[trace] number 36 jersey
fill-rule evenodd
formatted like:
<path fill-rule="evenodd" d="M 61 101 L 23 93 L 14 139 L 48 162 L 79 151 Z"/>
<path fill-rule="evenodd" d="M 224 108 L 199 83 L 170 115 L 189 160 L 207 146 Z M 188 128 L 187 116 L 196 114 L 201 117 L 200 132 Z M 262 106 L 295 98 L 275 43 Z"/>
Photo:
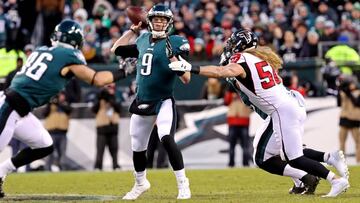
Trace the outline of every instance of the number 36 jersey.
<path fill-rule="evenodd" d="M 236 77 L 236 79 L 241 91 L 248 96 L 249 101 L 258 108 L 265 113 L 269 115 L 278 108 L 281 104 L 289 99 L 289 92 L 283 85 L 281 79 L 278 75 L 276 71 L 265 61 L 251 54 L 247 53 L 235 53 L 230 59 L 230 63 L 237 63 L 242 66 L 246 73 L 246 78 Z"/>
<path fill-rule="evenodd" d="M 56 95 L 60 91 L 62 90 L 71 77 L 62 77 L 60 71 L 67 66 L 77 64 L 86 64 L 84 57 L 80 51 L 76 49 L 67 48 L 59 46 L 53 47 L 48 47 L 44 46 L 37 49 L 29 56 L 21 70 L 19 70 L 11 83 L 10 88 L 14 90 L 24 98 L 29 104 L 32 109 L 40 106 L 49 102 L 50 98 Z"/>

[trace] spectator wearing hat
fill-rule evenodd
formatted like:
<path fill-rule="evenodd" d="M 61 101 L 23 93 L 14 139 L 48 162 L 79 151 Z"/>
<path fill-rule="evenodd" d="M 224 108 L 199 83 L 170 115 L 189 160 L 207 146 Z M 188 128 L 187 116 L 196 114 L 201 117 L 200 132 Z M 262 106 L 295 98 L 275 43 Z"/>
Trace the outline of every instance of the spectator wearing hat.
<path fill-rule="evenodd" d="M 317 57 L 318 55 L 318 49 L 319 35 L 314 31 L 310 31 L 306 33 L 308 34 L 307 35 L 306 40 L 301 47 L 300 54 L 299 52 L 299 57 Z"/>
<path fill-rule="evenodd" d="M 325 21 L 324 26 L 324 32 L 320 37 L 320 41 L 336 41 L 338 37 L 338 33 L 336 31 L 334 22 L 330 20 L 326 20 L 328 21 Z"/>
<path fill-rule="evenodd" d="M 196 38 L 194 41 L 194 48 L 192 56 L 191 55 L 192 60 L 197 61 L 203 61 L 208 59 L 205 50 L 205 43 L 203 39 L 201 38 Z"/>
<path fill-rule="evenodd" d="M 322 35 L 324 32 L 325 27 L 324 27 L 326 19 L 324 16 L 318 16 L 317 18 L 316 16 L 315 24 L 315 28 L 316 32 L 320 35 Z"/>

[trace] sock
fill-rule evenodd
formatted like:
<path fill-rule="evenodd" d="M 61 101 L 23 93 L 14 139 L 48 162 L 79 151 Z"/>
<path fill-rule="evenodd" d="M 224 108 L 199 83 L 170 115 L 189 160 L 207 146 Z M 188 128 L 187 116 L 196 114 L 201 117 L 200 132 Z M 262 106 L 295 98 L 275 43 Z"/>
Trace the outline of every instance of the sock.
<path fill-rule="evenodd" d="M 185 169 L 181 169 L 181 170 L 174 171 L 174 173 L 176 177 L 177 181 L 178 181 L 182 180 L 186 178 Z"/>
<path fill-rule="evenodd" d="M 139 172 L 134 172 L 135 176 L 136 183 L 139 184 L 143 183 L 143 182 L 146 178 L 146 170 Z"/>
<path fill-rule="evenodd" d="M 16 168 L 12 162 L 11 159 L 7 159 L 7 160 L 0 164 L 0 178 L 4 177 L 5 176 L 9 173 L 10 173 L 14 170 L 16 169 Z"/>
<path fill-rule="evenodd" d="M 285 167 L 283 174 L 284 176 L 288 176 L 293 178 L 300 179 L 307 174 L 306 172 L 292 167 L 291 167 L 288 163 Z"/>
<path fill-rule="evenodd" d="M 303 187 L 304 186 L 302 182 L 302 181 L 299 180 L 301 179 L 293 178 L 292 179 L 293 181 L 295 186 L 298 187 Z"/>
<path fill-rule="evenodd" d="M 331 183 L 335 175 L 332 171 L 330 171 L 327 176 L 326 179 L 328 181 Z"/>

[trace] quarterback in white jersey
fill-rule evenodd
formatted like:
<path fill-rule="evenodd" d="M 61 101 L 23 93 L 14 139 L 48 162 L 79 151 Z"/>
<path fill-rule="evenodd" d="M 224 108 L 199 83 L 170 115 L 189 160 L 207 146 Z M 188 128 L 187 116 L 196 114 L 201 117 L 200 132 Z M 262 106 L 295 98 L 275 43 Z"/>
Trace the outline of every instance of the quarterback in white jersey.
<path fill-rule="evenodd" d="M 179 61 L 170 63 L 169 66 L 173 71 L 185 71 L 209 77 L 224 78 L 233 78 L 237 89 L 241 92 L 243 97 L 247 100 L 246 104 L 254 107 L 256 111 L 269 118 L 265 134 L 255 141 L 260 146 L 260 151 L 257 151 L 255 157 L 255 163 L 261 168 L 271 173 L 282 175 L 286 175 L 286 168 L 293 168 L 298 175 L 304 170 L 303 176 L 298 178 L 306 184 L 311 184 L 311 180 L 316 176 L 328 180 L 332 186 L 330 191 L 325 197 L 334 197 L 345 191 L 349 186 L 347 168 L 345 164 L 341 165 L 339 172 L 341 177 L 336 175 L 332 172 L 324 167 L 318 160 L 304 156 L 303 149 L 302 136 L 304 132 L 304 122 L 306 118 L 304 99 L 300 94 L 294 91 L 288 91 L 283 85 L 277 74 L 277 70 L 281 67 L 282 63 L 281 59 L 268 47 L 257 47 L 258 39 L 256 35 L 248 30 L 238 30 L 232 34 L 227 43 L 224 54 L 225 61 L 230 61 L 219 66 L 210 65 L 206 66 L 193 66 L 181 57 Z M 285 164 L 275 156 L 268 159 L 264 159 L 265 150 L 268 145 L 271 137 L 274 145 L 279 145 L 279 155 L 282 150 L 285 160 Z M 280 173 L 278 167 L 283 167 Z M 314 185 L 309 185 L 309 187 L 314 187 Z"/>

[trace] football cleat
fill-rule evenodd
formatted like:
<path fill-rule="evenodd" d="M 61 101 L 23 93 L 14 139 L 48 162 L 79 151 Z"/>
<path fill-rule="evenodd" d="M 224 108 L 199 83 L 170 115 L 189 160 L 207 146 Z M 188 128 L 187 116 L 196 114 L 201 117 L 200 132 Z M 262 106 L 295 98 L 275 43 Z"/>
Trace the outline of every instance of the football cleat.
<path fill-rule="evenodd" d="M 337 151 L 331 152 L 329 155 L 329 159 L 325 162 L 328 164 L 336 168 L 336 169 L 341 177 L 348 179 L 349 179 L 349 171 L 346 162 L 345 157 L 343 153 L 343 151 L 339 150 Z"/>
<path fill-rule="evenodd" d="M 178 181 L 178 190 L 179 190 L 178 194 L 177 199 L 190 199 L 191 197 L 191 193 L 189 185 L 189 180 L 188 178 L 184 178 L 184 179 Z"/>
<path fill-rule="evenodd" d="M 295 184 L 293 187 L 289 189 L 289 194 L 299 194 L 303 193 L 306 189 L 305 186 L 296 187 Z"/>
<path fill-rule="evenodd" d="M 323 197 L 335 197 L 344 192 L 350 187 L 350 185 L 347 179 L 342 177 L 341 178 L 335 179 L 331 181 L 331 185 L 332 185 L 330 192 L 326 195 L 321 196 Z"/>
<path fill-rule="evenodd" d="M 320 178 L 317 177 L 309 174 L 308 174 L 304 177 L 303 182 L 304 184 L 306 189 L 300 194 L 307 195 L 312 195 L 314 194 L 316 189 L 319 183 L 320 179 Z"/>
<path fill-rule="evenodd" d="M 146 178 L 141 184 L 135 183 L 135 184 L 131 190 L 131 191 L 126 194 L 122 199 L 125 200 L 133 200 L 137 199 L 140 195 L 147 191 L 151 187 L 150 183 Z"/>

